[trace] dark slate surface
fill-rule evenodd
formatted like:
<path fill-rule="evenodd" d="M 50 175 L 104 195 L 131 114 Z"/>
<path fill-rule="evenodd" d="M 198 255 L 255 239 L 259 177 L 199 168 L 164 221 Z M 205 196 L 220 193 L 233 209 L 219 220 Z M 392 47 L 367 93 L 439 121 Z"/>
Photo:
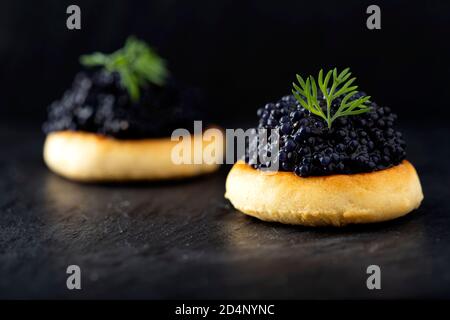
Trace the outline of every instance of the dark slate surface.
<path fill-rule="evenodd" d="M 383 298 L 450 297 L 450 173 L 448 163 L 450 147 L 445 141 L 450 135 L 450 129 L 422 128 L 418 131 L 406 130 L 410 160 L 418 167 L 426 198 L 420 209 L 408 216 L 391 222 L 368 226 L 356 226 L 339 229 L 316 229 L 264 223 L 236 212 L 223 197 L 227 167 L 217 174 L 182 182 L 124 185 L 90 185 L 73 183 L 48 172 L 41 160 L 42 137 L 37 128 L 29 129 L 3 124 L 0 128 L 1 137 L 0 182 L 0 298 L 293 298 Z M 382 291 L 369 291 L 366 287 L 366 267 L 371 264 L 378 264 L 382 271 Z M 66 266 L 76 264 L 82 268 L 82 291 L 66 290 Z"/>

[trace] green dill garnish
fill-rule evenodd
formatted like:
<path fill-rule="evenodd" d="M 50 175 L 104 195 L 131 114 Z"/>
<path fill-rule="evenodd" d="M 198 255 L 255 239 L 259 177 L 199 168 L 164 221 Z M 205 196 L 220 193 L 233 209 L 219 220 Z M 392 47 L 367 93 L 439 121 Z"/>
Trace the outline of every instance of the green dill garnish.
<path fill-rule="evenodd" d="M 87 55 L 80 56 L 80 63 L 88 67 L 100 66 L 109 72 L 117 72 L 120 76 L 122 85 L 127 89 L 132 101 L 137 101 L 140 96 L 140 87 L 147 82 L 160 86 L 164 85 L 168 76 L 168 71 L 166 67 L 165 62 L 157 53 L 144 42 L 132 36 L 127 39 L 124 47 L 110 54 L 106 54 L 97 52 Z"/>
<path fill-rule="evenodd" d="M 326 103 L 326 114 L 320 105 L 317 86 L 314 77 L 310 75 L 305 81 L 300 75 L 296 75 L 299 85 L 293 83 L 294 88 L 292 92 L 298 102 L 306 109 L 325 120 L 330 129 L 333 121 L 342 116 L 357 115 L 370 111 L 370 107 L 366 104 L 370 102 L 370 96 L 363 96 L 350 101 L 351 98 L 358 93 L 357 86 L 351 86 L 356 78 L 349 79 L 351 75 L 350 69 L 347 68 L 338 74 L 337 69 L 335 68 L 326 73 L 325 78 L 323 76 L 323 69 L 319 73 L 317 83 Z M 332 116 L 331 111 L 332 101 L 339 97 L 342 97 L 340 105 Z M 329 86 L 330 80 L 332 80 L 331 86 Z"/>

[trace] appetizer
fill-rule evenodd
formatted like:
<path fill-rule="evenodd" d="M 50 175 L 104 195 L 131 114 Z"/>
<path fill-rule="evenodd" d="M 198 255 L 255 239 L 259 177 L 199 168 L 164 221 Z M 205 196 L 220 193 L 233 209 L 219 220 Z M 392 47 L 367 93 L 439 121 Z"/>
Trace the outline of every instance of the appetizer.
<path fill-rule="evenodd" d="M 248 147 L 245 159 L 236 163 L 227 177 L 225 195 L 238 210 L 262 220 L 311 226 L 342 226 L 347 224 L 380 222 L 400 217 L 419 207 L 423 197 L 420 181 L 413 165 L 406 160 L 406 145 L 401 132 L 394 127 L 398 116 L 388 107 L 379 106 L 355 86 L 349 68 L 339 72 L 335 69 L 326 72 L 320 71 L 316 80 L 312 75 L 304 79 L 297 74 L 298 83 L 293 84 L 292 95 L 285 96 L 275 103 L 269 103 L 256 112 L 259 119 L 258 129 L 268 129 L 277 130 L 279 138 L 278 148 L 274 148 L 275 144 L 258 144 L 257 149 L 272 155 L 270 161 L 249 156 Z M 266 172 L 275 165 L 280 169 L 276 172 Z"/>
<path fill-rule="evenodd" d="M 117 181 L 167 179 L 189 177 L 214 171 L 219 167 L 216 163 L 174 164 L 171 158 L 172 149 L 178 142 L 170 138 L 174 129 L 185 128 L 192 131 L 194 120 L 202 116 L 199 106 L 200 100 L 196 91 L 180 86 L 169 73 L 164 60 L 151 48 L 145 43 L 133 37 L 129 37 L 123 48 L 111 54 L 95 53 L 81 57 L 80 61 L 87 69 L 77 74 L 70 89 L 66 91 L 61 100 L 52 103 L 49 108 L 47 121 L 42 128 L 47 135 L 44 148 L 44 160 L 49 168 L 60 175 L 71 179 L 83 181 Z M 204 141 L 201 133 L 192 136 L 192 144 L 198 140 Z"/>

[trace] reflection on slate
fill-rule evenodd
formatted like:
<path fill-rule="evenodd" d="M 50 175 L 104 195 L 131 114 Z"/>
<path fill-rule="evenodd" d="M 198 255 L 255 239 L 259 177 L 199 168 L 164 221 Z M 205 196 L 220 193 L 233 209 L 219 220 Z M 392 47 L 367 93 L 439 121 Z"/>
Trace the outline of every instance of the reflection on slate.
<path fill-rule="evenodd" d="M 1 129 L 1 143 L 8 151 L 0 161 L 0 298 L 294 298 L 381 298 L 450 297 L 450 216 L 450 192 L 447 186 L 450 176 L 447 160 L 450 155 L 450 148 L 436 149 L 429 143 L 450 135 L 450 129 L 432 129 L 416 132 L 404 128 L 409 146 L 409 158 L 417 167 L 424 187 L 425 201 L 419 210 L 403 218 L 391 222 L 374 225 L 319 229 L 265 223 L 243 215 L 234 210 L 223 197 L 227 166 L 214 175 L 178 182 L 116 185 L 77 184 L 63 179 L 47 171 L 41 160 L 42 136 L 35 131 L 21 130 L 22 134 L 15 134 L 4 125 Z M 66 290 L 66 267 L 72 264 L 80 265 L 82 272 L 82 291 Z M 382 291 L 369 291 L 366 287 L 366 267 L 372 264 L 380 265 L 382 274 Z"/>

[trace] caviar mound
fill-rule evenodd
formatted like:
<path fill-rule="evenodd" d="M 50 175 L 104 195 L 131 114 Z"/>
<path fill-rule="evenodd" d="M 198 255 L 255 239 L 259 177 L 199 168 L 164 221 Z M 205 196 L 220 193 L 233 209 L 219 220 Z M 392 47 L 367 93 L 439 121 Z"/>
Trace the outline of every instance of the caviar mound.
<path fill-rule="evenodd" d="M 175 164 L 172 160 L 172 149 L 179 141 L 173 141 L 169 138 L 159 138 L 124 140 L 111 138 L 103 135 L 79 131 L 59 131 L 50 133 L 46 139 L 44 147 L 44 161 L 50 169 L 63 177 L 78 181 L 91 182 L 114 182 L 144 180 L 178 179 L 195 176 L 212 172 L 218 169 L 222 153 L 220 147 L 216 152 L 216 161 L 210 163 L 194 164 Z M 202 145 L 202 149 L 192 149 L 196 152 L 202 153 L 210 142 L 203 139 L 202 135 L 190 135 L 191 145 L 196 141 Z"/>
<path fill-rule="evenodd" d="M 299 177 L 291 172 L 265 172 L 255 169 L 241 161 L 235 164 L 227 177 L 225 197 L 229 199 L 233 206 L 244 213 L 258 218 L 265 221 L 269 221 L 310 226 L 343 226 L 348 224 L 371 223 L 389 220 L 400 217 L 419 207 L 423 197 L 420 181 L 414 168 L 408 161 L 404 160 L 399 164 L 388 169 L 367 173 L 310 177 Z"/>
<path fill-rule="evenodd" d="M 143 85 L 139 101 L 133 102 L 126 90 L 121 83 L 119 74 L 115 72 L 108 72 L 102 69 L 92 72 L 81 72 L 77 74 L 70 89 L 66 91 L 61 99 L 52 103 L 48 111 L 48 118 L 42 127 L 45 133 L 68 130 L 97 133 L 120 139 L 135 139 L 170 136 L 173 130 L 177 128 L 185 128 L 191 130 L 195 119 L 201 119 L 205 116 L 202 111 L 202 99 L 198 91 L 191 89 L 184 88 L 171 78 L 163 87 L 148 83 Z"/>
<path fill-rule="evenodd" d="M 391 112 L 391 108 L 378 106 L 375 102 L 371 102 L 369 112 L 356 116 L 342 117 L 335 120 L 330 129 L 323 120 L 302 107 L 293 95 L 287 95 L 275 103 L 269 103 L 256 111 L 259 121 L 258 128 L 273 129 L 279 129 L 280 141 L 279 151 L 274 154 L 270 144 L 259 144 L 255 141 L 259 151 L 267 153 L 278 166 L 280 171 L 294 172 L 301 177 L 360 173 L 386 169 L 401 163 L 406 158 L 406 144 L 402 137 L 402 133 L 394 128 L 398 116 Z M 245 161 L 257 169 L 273 167 L 273 163 L 268 162 L 264 163 L 257 159 L 254 163 L 249 153 L 250 148 L 246 148 Z M 340 98 L 334 100 L 330 111 L 335 112 L 341 102 Z M 365 95 L 363 92 L 358 92 L 349 100 L 353 100 Z M 325 100 L 321 96 L 321 108 L 325 110 Z"/>

